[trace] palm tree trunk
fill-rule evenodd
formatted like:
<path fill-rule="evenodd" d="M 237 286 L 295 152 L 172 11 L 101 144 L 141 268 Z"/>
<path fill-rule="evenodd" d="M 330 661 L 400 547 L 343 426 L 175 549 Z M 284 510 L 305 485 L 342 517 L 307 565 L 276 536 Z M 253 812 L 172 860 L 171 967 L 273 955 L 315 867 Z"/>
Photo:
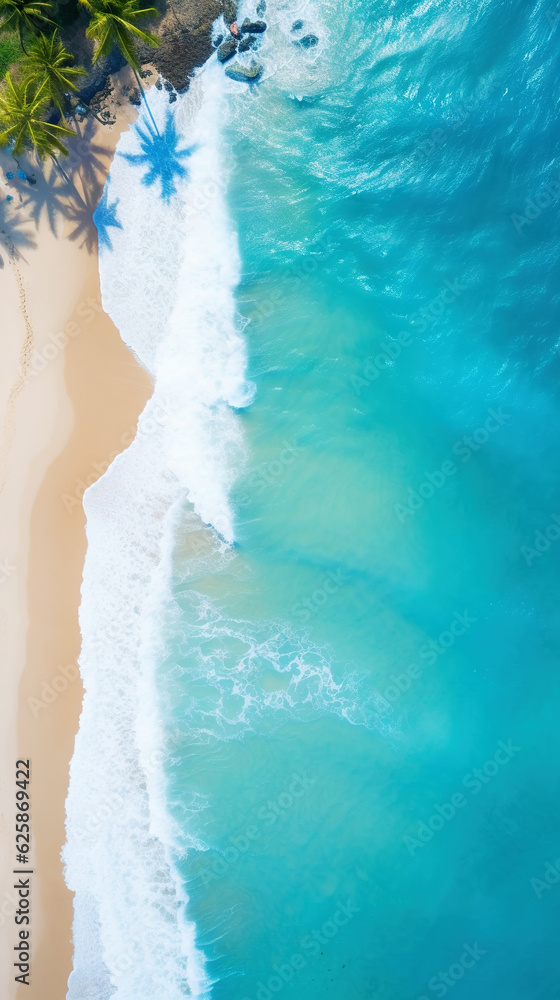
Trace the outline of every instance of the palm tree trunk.
<path fill-rule="evenodd" d="M 63 168 L 57 156 L 54 153 L 50 155 L 52 159 L 60 173 L 63 177 L 70 187 L 72 187 L 79 201 L 83 203 L 83 199 L 72 180 Z"/>
<path fill-rule="evenodd" d="M 159 130 L 156 123 L 149 105 L 147 100 L 145 91 L 137 71 L 133 66 L 132 68 L 141 93 L 143 99 L 155 129 L 157 135 L 160 136 Z"/>
<path fill-rule="evenodd" d="M 26 56 L 30 55 L 29 54 L 25 47 L 24 41 L 23 38 L 23 28 L 21 22 L 18 27 L 20 44 L 23 51 Z"/>

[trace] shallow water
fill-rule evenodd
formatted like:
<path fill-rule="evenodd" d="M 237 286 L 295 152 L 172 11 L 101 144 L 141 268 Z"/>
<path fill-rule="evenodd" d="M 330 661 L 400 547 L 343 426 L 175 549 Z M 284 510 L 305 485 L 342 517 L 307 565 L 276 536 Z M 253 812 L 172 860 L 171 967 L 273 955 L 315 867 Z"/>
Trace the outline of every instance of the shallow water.
<path fill-rule="evenodd" d="M 545 5 L 268 1 L 263 82 L 251 89 L 227 81 L 212 60 L 174 112 L 178 138 L 190 152 L 171 192 L 145 165 L 116 156 L 107 192 L 123 225 L 100 252 L 105 304 L 125 339 L 156 376 L 136 443 L 86 496 L 89 538 L 81 621 L 87 691 L 69 801 L 69 883 L 97 936 L 88 968 L 93 998 L 156 1000 L 190 994 L 219 1000 L 466 997 L 554 998 L 558 990 L 555 915 L 560 893 L 548 864 L 560 855 L 553 781 L 558 750 L 558 18 Z M 76 970 L 69 996 L 86 996 L 86 950 L 77 925 Z M 120 798 L 100 823 L 87 825 L 91 801 L 104 801 L 110 782 Z M 294 44 L 291 23 L 300 16 L 321 41 L 307 52 Z M 163 97 L 151 92 L 155 117 L 166 123 Z M 138 136 L 121 139 L 120 152 L 138 154 Z"/>

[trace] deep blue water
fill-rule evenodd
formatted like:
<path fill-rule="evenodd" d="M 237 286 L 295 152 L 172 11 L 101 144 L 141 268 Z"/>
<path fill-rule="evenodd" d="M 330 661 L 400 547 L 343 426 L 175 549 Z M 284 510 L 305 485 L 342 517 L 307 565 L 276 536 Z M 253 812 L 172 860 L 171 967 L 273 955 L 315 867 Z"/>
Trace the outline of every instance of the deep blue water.
<path fill-rule="evenodd" d="M 337 681 L 351 670 L 361 675 L 356 702 L 378 691 L 393 709 L 369 730 L 329 715 L 286 723 L 269 736 L 267 711 L 251 733 L 194 751 L 198 770 L 194 782 L 187 757 L 176 770 L 176 784 L 209 796 L 197 826 L 213 853 L 192 858 L 183 868 L 203 949 L 211 961 L 216 1000 L 272 995 L 396 998 L 443 995 L 456 986 L 464 997 L 522 999 L 558 997 L 557 923 L 560 889 L 533 883 L 560 854 L 557 823 L 558 677 L 557 542 L 540 555 L 521 554 L 560 512 L 557 402 L 559 250 L 558 24 L 547 21 L 547 5 L 496 3 L 323 4 L 317 14 L 331 35 L 319 57 L 319 82 L 308 88 L 299 69 L 300 101 L 291 96 L 289 67 L 262 85 L 258 100 L 235 116 L 228 134 L 235 170 L 228 203 L 240 235 L 243 277 L 239 292 L 257 397 L 244 419 L 253 469 L 238 482 L 234 497 L 242 578 L 224 574 L 218 583 L 223 616 L 250 621 L 264 640 L 276 619 L 327 652 Z M 263 818 L 263 805 L 287 792 L 292 772 L 314 783 L 275 819 Z M 340 930 L 331 920 L 348 902 L 356 911 Z M 381 353 L 388 342 L 395 356 L 390 365 Z M 481 782 L 468 775 L 488 762 Z"/>
<path fill-rule="evenodd" d="M 227 556 L 198 558 L 185 543 L 186 525 L 177 527 L 174 586 L 177 608 L 163 626 L 168 650 L 157 672 L 168 750 L 169 808 L 190 847 L 176 857 L 216 1000 L 268 1000 L 276 994 L 296 1000 L 416 1000 L 453 994 L 478 1000 L 552 1000 L 560 995 L 557 940 L 560 891 L 558 674 L 560 522 L 558 375 L 560 148 L 558 124 L 560 11 L 549 2 L 322 2 L 302 7 L 269 0 L 264 80 L 250 94 L 233 87 L 223 119 L 223 143 L 229 168 L 226 201 L 239 241 L 241 272 L 236 301 L 255 397 L 237 412 L 248 457 L 230 492 L 236 543 Z M 290 25 L 299 15 L 321 41 L 309 51 L 294 46 Z"/>

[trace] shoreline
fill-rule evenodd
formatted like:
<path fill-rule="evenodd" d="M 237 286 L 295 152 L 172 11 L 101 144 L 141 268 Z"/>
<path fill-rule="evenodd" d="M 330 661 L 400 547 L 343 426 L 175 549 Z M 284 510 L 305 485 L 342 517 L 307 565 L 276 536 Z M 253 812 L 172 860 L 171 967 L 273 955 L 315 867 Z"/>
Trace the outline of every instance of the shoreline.
<path fill-rule="evenodd" d="M 195 71 L 205 63 L 215 49 L 211 39 L 211 30 L 215 21 L 222 15 L 227 26 L 237 18 L 237 0 L 176 0 L 171 4 L 166 0 L 156 0 L 155 6 L 160 16 L 150 27 L 161 43 L 155 48 L 140 42 L 137 49 L 143 70 L 152 70 L 170 84 L 172 90 L 182 94 L 188 90 Z M 92 64 L 92 46 L 81 33 L 83 26 L 79 19 L 62 28 L 62 35 L 79 64 L 87 67 L 87 73 L 74 97 L 75 105 L 87 101 L 91 110 L 102 112 L 110 105 L 109 90 L 112 78 L 119 74 L 124 65 L 124 58 L 116 51 Z M 140 99 L 135 79 L 130 89 L 136 93 L 136 106 Z"/>
<path fill-rule="evenodd" d="M 93 482 L 134 435 L 137 419 L 152 391 L 150 377 L 138 364 L 101 306 L 96 237 L 90 217 L 107 176 L 120 134 L 134 123 L 138 111 L 125 100 L 113 109 L 118 121 L 110 129 L 88 120 L 69 160 L 81 202 L 48 166 L 45 183 L 36 168 L 37 184 L 29 191 L 20 185 L 13 192 L 17 208 L 13 229 L 2 226 L 0 253 L 5 260 L 0 275 L 6 328 L 11 336 L 5 348 L 5 370 L 0 379 L 0 400 L 5 414 L 1 455 L 6 483 L 1 493 L 0 555 L 7 570 L 1 586 L 1 619 L 7 664 L 2 712 L 1 826 L 0 953 L 7 998 L 62 1000 L 72 965 L 72 896 L 64 880 L 60 853 L 65 839 L 64 822 L 70 763 L 81 710 L 82 688 L 77 668 L 81 639 L 77 617 L 86 540 L 81 483 Z M 32 861 L 31 986 L 17 986 L 13 962 L 18 930 L 14 922 L 14 884 L 15 762 L 19 755 L 32 761 L 31 803 Z M 25 340 L 32 373 L 16 391 Z M 21 254 L 18 279 L 5 248 L 11 238 Z M 128 68 L 113 78 L 116 93 L 131 82 Z M 9 157 L 3 153 L 0 162 L 3 174 Z M 28 322 L 22 317 L 22 287 Z M 13 427 L 6 448 L 7 423 Z M 29 326 L 34 344 L 29 352 Z"/>

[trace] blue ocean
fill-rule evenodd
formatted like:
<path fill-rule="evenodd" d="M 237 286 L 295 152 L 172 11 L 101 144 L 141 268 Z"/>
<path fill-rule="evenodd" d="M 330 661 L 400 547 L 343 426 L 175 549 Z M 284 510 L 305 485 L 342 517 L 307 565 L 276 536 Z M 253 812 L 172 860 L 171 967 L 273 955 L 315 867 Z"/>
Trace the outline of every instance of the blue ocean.
<path fill-rule="evenodd" d="M 97 217 L 104 306 L 155 385 L 132 445 L 85 496 L 89 544 L 82 593 L 84 707 L 71 773 L 65 858 L 68 884 L 75 892 L 75 954 L 69 1000 L 284 1000 L 423 1000 L 451 995 L 469 1000 L 555 1000 L 559 995 L 560 842 L 557 803 L 560 502 L 559 404 L 560 134 L 558 130 L 560 7 L 543 2 L 441 0 L 267 0 L 259 84 L 234 83 L 213 56 L 176 103 L 152 88 L 138 125 L 122 137 Z M 297 40 L 307 33 L 319 40 L 307 48 Z M 239 16 L 256 16 L 244 0 Z"/>

